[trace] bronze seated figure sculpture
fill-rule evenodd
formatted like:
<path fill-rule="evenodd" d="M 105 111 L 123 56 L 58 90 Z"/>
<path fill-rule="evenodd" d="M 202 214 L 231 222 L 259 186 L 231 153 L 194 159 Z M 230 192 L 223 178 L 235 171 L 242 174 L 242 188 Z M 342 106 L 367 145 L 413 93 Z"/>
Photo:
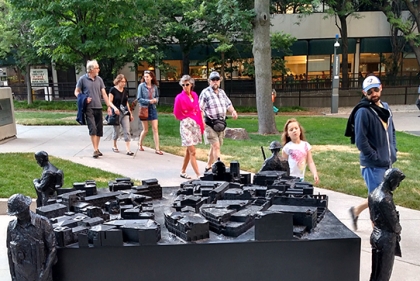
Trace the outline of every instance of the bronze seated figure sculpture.
<path fill-rule="evenodd" d="M 400 236 L 402 228 L 399 222 L 399 214 L 394 204 L 393 197 L 393 193 L 405 176 L 400 170 L 396 168 L 386 170 L 383 182 L 369 195 L 368 200 L 371 221 L 373 222 L 374 226 L 370 239 L 372 250 L 372 269 L 370 281 L 385 281 L 389 280 L 392 272 L 395 256 L 401 256 L 400 240 Z"/>
<path fill-rule="evenodd" d="M 266 171 L 286 171 L 288 176 L 290 174 L 290 170 L 289 165 L 287 160 L 282 159 L 280 152 L 282 148 L 280 142 L 276 141 L 272 141 L 270 144 L 269 148 L 272 153 L 270 157 L 265 160 L 259 172 Z"/>
<path fill-rule="evenodd" d="M 40 179 L 34 179 L 33 182 L 37 195 L 37 207 L 45 206 L 50 198 L 56 196 L 57 189 L 62 187 L 63 183 L 64 176 L 63 172 L 57 168 L 49 162 L 48 154 L 44 151 L 40 151 L 35 153 L 35 158 L 39 166 L 43 168 L 43 172 Z"/>

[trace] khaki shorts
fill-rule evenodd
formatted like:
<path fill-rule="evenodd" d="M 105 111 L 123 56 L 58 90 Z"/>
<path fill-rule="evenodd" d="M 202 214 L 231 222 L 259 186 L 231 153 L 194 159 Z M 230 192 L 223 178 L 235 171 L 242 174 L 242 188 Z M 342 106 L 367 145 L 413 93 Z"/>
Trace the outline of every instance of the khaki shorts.
<path fill-rule="evenodd" d="M 225 134 L 225 132 L 224 131 L 220 132 L 215 132 L 210 126 L 206 125 L 205 124 L 205 129 L 204 134 L 205 144 L 213 144 L 219 142 L 221 147 L 223 145 L 223 141 Z"/>

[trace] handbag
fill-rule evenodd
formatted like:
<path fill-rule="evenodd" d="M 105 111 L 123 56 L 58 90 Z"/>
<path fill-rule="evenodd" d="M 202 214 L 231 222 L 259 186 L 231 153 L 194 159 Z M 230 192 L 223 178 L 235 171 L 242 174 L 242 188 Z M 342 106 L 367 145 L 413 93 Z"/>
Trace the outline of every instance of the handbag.
<path fill-rule="evenodd" d="M 115 126 L 120 125 L 119 119 L 119 115 L 115 114 L 114 109 L 112 109 L 112 113 L 111 115 L 107 115 L 107 119 L 106 117 L 107 123 L 109 125 L 113 125 Z"/>
<path fill-rule="evenodd" d="M 140 120 L 145 121 L 148 119 L 149 112 L 148 111 L 148 106 L 142 107 L 144 106 L 140 106 L 139 111 L 139 116 Z"/>
<path fill-rule="evenodd" d="M 126 115 L 130 115 L 130 113 L 127 106 L 125 106 L 121 104 L 120 107 L 120 111 L 124 116 Z"/>
<path fill-rule="evenodd" d="M 224 131 L 227 125 L 226 121 L 225 119 L 220 117 L 221 118 L 215 119 L 210 119 L 209 117 L 205 116 L 205 123 L 209 126 L 216 132 L 220 132 Z"/>

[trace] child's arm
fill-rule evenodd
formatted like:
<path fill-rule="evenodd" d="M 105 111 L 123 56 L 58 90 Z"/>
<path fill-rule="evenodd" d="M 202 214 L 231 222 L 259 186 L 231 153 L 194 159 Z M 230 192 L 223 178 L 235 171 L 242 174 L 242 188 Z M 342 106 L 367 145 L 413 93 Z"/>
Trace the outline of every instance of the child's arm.
<path fill-rule="evenodd" d="M 312 157 L 312 156 L 310 149 L 307 153 L 307 163 L 310 170 L 312 172 L 315 184 L 318 184 L 319 180 L 316 167 Z"/>

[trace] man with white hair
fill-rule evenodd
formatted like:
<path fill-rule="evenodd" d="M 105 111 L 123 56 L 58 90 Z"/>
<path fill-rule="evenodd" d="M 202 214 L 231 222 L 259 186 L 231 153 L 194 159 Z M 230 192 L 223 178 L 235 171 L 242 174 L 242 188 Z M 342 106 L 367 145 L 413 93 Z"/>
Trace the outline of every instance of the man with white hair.
<path fill-rule="evenodd" d="M 81 94 L 86 95 L 86 120 L 94 151 L 92 157 L 97 158 L 103 155 L 99 150 L 99 145 L 100 139 L 103 135 L 103 116 L 102 111 L 101 94 L 108 108 L 108 113 L 111 114 L 110 104 L 109 101 L 102 78 L 98 76 L 100 69 L 97 60 L 88 61 L 86 67 L 87 73 L 79 78 L 74 93 L 77 98 Z M 114 110 L 117 115 L 119 110 L 115 106 Z"/>
<path fill-rule="evenodd" d="M 384 177 L 385 171 L 390 168 L 397 159 L 396 154 L 397 150 L 396 145 L 395 131 L 392 112 L 386 102 L 381 101 L 382 85 L 380 79 L 372 75 L 366 77 L 363 82 L 363 88 L 362 92 L 364 96 L 359 103 L 353 110 L 348 120 L 345 136 L 351 137 L 351 143 L 355 143 L 360 152 L 359 156 L 361 173 L 368 189 L 368 194 L 372 193 L 374 189 L 380 185 Z M 357 222 L 359 214 L 369 206 L 367 198 L 362 204 L 350 208 L 350 213 L 354 230 L 357 230 Z"/>

